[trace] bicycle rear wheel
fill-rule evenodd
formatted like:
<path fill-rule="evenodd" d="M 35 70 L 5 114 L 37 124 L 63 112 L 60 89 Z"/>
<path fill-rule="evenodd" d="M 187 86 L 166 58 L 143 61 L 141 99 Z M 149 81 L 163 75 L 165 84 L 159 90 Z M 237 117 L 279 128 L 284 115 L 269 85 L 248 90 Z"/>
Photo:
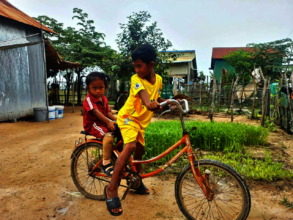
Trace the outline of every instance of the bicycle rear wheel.
<path fill-rule="evenodd" d="M 193 176 L 190 165 L 187 165 L 178 176 L 175 185 L 175 195 L 178 206 L 187 219 L 212 219 L 243 220 L 247 218 L 250 211 L 251 203 L 250 192 L 245 182 L 241 177 L 234 169 L 227 165 L 218 161 L 212 160 L 201 160 L 199 163 L 199 169 L 202 175 L 205 173 L 210 173 L 208 183 L 214 193 L 214 197 L 212 201 L 208 201 L 200 187 Z M 198 164 L 196 160 L 193 165 L 197 168 Z"/>
<path fill-rule="evenodd" d="M 103 146 L 100 144 L 91 142 L 87 143 L 87 147 L 84 143 L 74 154 L 72 158 L 71 165 L 71 175 L 74 183 L 77 188 L 82 194 L 91 199 L 98 200 L 105 200 L 104 193 L 104 187 L 110 183 L 108 182 L 112 179 L 109 177 L 103 177 L 99 176 L 97 177 L 89 171 L 97 164 L 95 163 L 99 162 L 103 157 Z M 112 163 L 115 164 L 117 157 L 113 152 L 112 157 Z M 95 172 L 102 172 L 101 167 L 102 163 L 100 166 L 95 169 Z M 86 158 L 88 154 L 88 159 Z"/>
<path fill-rule="evenodd" d="M 127 99 L 126 95 L 125 94 L 121 94 L 118 98 L 117 101 L 117 105 L 119 111 L 124 105 Z"/>

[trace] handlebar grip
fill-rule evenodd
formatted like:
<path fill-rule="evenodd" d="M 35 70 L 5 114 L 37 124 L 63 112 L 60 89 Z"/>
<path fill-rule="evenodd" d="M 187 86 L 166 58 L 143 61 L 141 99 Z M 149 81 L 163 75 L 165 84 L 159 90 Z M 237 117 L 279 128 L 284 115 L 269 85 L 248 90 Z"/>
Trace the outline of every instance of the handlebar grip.
<path fill-rule="evenodd" d="M 174 103 L 175 104 L 176 104 L 179 109 L 182 113 L 188 113 L 189 109 L 188 103 L 186 99 L 181 100 L 181 102 L 184 102 L 185 104 L 185 110 L 183 109 L 177 100 L 171 99 L 169 99 L 165 101 L 161 103 L 160 102 L 160 106 L 162 106 L 162 107 L 168 104 Z"/>

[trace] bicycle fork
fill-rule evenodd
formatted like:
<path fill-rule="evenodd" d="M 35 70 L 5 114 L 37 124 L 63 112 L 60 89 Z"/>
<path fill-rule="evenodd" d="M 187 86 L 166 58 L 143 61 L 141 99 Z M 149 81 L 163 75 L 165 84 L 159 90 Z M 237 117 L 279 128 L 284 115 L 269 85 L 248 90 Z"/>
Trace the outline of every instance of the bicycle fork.
<path fill-rule="evenodd" d="M 198 165 L 196 169 L 194 165 L 195 158 L 195 154 L 192 150 L 192 145 L 191 147 L 189 136 L 185 139 L 188 150 L 187 149 L 188 154 L 188 157 L 192 172 L 194 177 L 196 181 L 199 185 L 203 191 L 208 201 L 212 201 L 213 200 L 214 194 L 212 190 L 209 185 L 209 179 L 210 171 L 208 170 L 206 170 L 204 175 L 202 176 L 200 172 L 199 161 L 200 158 L 197 155 L 197 159 Z"/>

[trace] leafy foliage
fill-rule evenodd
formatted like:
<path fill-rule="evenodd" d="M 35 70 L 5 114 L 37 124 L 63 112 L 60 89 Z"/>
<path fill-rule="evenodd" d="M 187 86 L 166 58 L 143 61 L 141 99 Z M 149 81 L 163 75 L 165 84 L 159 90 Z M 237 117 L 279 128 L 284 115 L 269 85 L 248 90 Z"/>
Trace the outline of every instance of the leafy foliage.
<path fill-rule="evenodd" d="M 146 23 L 150 22 L 151 16 L 149 12 L 143 11 L 131 14 L 128 18 L 128 22 L 124 24 L 120 23 L 120 28 L 122 32 L 118 34 L 116 41 L 119 49 L 121 53 L 121 56 L 117 56 L 114 62 L 113 69 L 120 80 L 121 79 L 128 80 L 134 72 L 133 66 L 132 62 L 130 58 L 131 53 L 139 46 L 145 43 L 149 43 L 153 45 L 157 51 L 161 50 L 164 51 L 173 46 L 171 42 L 163 37 L 163 32 L 158 27 L 157 22 L 154 22 L 149 25 Z M 170 63 L 178 57 L 178 55 L 171 53 L 158 53 L 157 60 L 155 68 L 155 72 L 161 76 L 165 76 L 169 67 Z"/>
<path fill-rule="evenodd" d="M 77 19 L 77 25 L 81 28 L 77 29 L 70 27 L 64 28 L 63 23 L 58 22 L 56 19 L 45 16 L 39 16 L 35 19 L 41 22 L 59 34 L 57 36 L 50 34 L 46 33 L 45 37 L 49 40 L 57 51 L 65 60 L 73 62 L 77 62 L 81 65 L 81 69 L 76 70 L 78 85 L 77 92 L 78 90 L 78 104 L 81 104 L 81 95 L 80 90 L 81 78 L 84 73 L 83 71 L 89 68 L 93 68 L 98 67 L 102 69 L 107 72 L 111 70 L 108 64 L 108 60 L 111 59 L 115 51 L 105 44 L 104 40 L 105 34 L 96 31 L 93 20 L 88 19 L 88 14 L 83 12 L 81 9 L 75 8 L 73 10 L 74 15 L 72 19 Z M 57 74 L 57 71 L 51 73 L 49 69 L 48 76 L 53 76 Z M 65 74 L 67 74 L 71 71 L 65 71 Z"/>
<path fill-rule="evenodd" d="M 260 44 L 250 43 L 246 46 L 250 49 L 247 51 L 241 49 L 235 52 L 232 52 L 225 56 L 224 55 L 224 60 L 230 65 L 234 67 L 237 74 L 242 71 L 244 72 L 244 76 L 247 80 L 249 77 L 248 73 L 252 72 L 254 67 L 261 67 L 263 71 L 265 77 L 271 77 L 271 80 L 274 81 L 278 79 L 281 72 L 288 73 L 292 71 L 293 51 L 293 43 L 292 39 L 288 38 L 287 39 L 283 39 L 265 43 L 258 43 Z"/>

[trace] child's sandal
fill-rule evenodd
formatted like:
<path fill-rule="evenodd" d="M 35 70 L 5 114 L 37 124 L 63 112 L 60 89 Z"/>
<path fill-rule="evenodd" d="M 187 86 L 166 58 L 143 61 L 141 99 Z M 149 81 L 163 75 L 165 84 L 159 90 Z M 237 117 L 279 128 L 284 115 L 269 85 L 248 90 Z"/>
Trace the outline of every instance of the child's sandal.
<path fill-rule="evenodd" d="M 104 166 L 103 164 L 101 168 L 104 173 L 108 176 L 112 176 L 111 172 L 115 171 L 114 170 L 114 168 L 112 164 L 112 163 L 110 163 Z"/>

